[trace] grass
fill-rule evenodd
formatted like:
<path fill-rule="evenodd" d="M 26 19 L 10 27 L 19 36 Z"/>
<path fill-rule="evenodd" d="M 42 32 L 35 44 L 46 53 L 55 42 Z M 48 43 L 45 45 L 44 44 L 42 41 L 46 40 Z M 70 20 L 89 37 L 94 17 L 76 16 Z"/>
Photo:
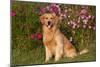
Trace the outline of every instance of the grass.
<path fill-rule="evenodd" d="M 13 49 L 12 53 L 13 55 L 12 56 L 12 60 L 13 58 L 12 64 L 17 65 L 27 65 L 40 64 L 46 64 L 44 63 L 45 57 L 45 50 L 44 46 L 40 46 L 42 47 L 39 47 L 35 49 L 29 50 L 30 51 L 19 49 Z M 95 47 L 96 47 L 95 43 L 91 43 L 89 47 L 89 53 L 81 55 L 80 55 L 72 59 L 70 58 L 61 58 L 60 61 L 56 62 L 54 62 L 54 58 L 51 59 L 48 63 L 48 64 L 55 63 L 59 63 L 72 62 L 81 62 L 85 61 L 83 62 L 87 61 L 85 62 L 91 61 L 95 61 L 96 59 L 96 55 L 95 51 L 96 53 Z"/>
<path fill-rule="evenodd" d="M 40 32 L 38 33 L 42 32 L 42 30 L 41 26 L 42 26 L 39 20 L 39 15 L 40 17 L 39 11 L 40 7 L 42 7 L 47 5 L 50 3 L 38 3 L 26 2 L 14 1 L 12 4 L 12 11 L 15 11 L 16 12 L 16 16 L 13 16 L 12 19 L 12 45 L 11 50 L 12 48 L 11 53 L 12 51 L 11 58 L 11 63 L 13 66 L 20 65 L 30 65 L 41 64 L 45 64 L 47 63 L 44 63 L 45 59 L 45 48 L 42 42 L 42 40 L 32 39 L 31 38 L 31 34 L 34 34 Z M 79 50 L 84 48 L 81 47 L 85 47 L 88 44 L 89 53 L 81 55 L 78 56 L 72 59 L 70 58 L 61 58 L 58 62 L 54 62 L 54 58 L 53 58 L 46 64 L 50 64 L 57 63 L 64 63 L 77 62 L 81 62 L 96 61 L 96 36 L 95 31 L 87 29 L 82 30 L 81 28 L 77 30 L 76 28 L 75 32 L 76 30 L 76 34 L 74 35 L 72 35 L 72 31 L 73 31 L 69 26 L 68 28 L 66 21 L 70 20 L 68 19 L 73 19 L 76 15 L 77 11 L 80 11 L 80 6 L 78 5 L 70 5 L 66 4 L 67 7 L 73 9 L 72 13 L 73 15 L 72 17 L 67 19 L 68 20 L 64 20 L 61 24 L 61 31 L 69 38 L 71 35 L 74 39 L 73 45 L 74 44 L 78 44 L 76 45 L 75 45 Z M 95 7 L 93 6 L 89 6 L 89 9 L 90 13 L 94 15 L 95 17 Z M 95 20 L 92 21 L 90 22 L 95 24 Z M 65 6 L 64 4 L 63 6 Z"/>

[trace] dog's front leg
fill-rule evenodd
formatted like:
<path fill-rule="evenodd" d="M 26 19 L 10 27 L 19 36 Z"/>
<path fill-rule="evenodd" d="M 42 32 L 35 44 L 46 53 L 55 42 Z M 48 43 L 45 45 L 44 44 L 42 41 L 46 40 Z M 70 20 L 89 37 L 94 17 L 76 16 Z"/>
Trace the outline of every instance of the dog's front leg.
<path fill-rule="evenodd" d="M 55 57 L 55 61 L 57 61 L 62 57 L 63 53 L 63 39 L 62 38 L 58 36 L 57 38 L 56 36 L 56 41 L 57 47 L 56 45 L 56 50 L 55 53 L 56 51 Z"/>
<path fill-rule="evenodd" d="M 46 53 L 45 63 L 47 63 L 52 56 L 51 52 L 50 51 L 47 47 L 45 47 Z"/>

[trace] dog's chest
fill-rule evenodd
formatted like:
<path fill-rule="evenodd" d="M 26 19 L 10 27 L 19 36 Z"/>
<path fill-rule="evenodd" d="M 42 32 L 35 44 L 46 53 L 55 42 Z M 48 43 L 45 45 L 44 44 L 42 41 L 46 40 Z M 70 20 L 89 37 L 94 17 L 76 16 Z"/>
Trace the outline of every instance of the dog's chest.
<path fill-rule="evenodd" d="M 43 33 L 43 41 L 50 41 L 54 40 L 54 33 L 52 31 L 50 32 Z"/>
<path fill-rule="evenodd" d="M 54 36 L 43 36 L 43 42 L 51 44 L 55 44 L 55 40 Z"/>
<path fill-rule="evenodd" d="M 45 37 L 47 36 L 43 36 L 43 42 L 46 47 L 54 53 L 55 48 L 56 46 L 56 42 L 54 38 L 55 37 L 49 36 Z M 52 37 L 52 38 L 51 39 L 51 37 Z"/>

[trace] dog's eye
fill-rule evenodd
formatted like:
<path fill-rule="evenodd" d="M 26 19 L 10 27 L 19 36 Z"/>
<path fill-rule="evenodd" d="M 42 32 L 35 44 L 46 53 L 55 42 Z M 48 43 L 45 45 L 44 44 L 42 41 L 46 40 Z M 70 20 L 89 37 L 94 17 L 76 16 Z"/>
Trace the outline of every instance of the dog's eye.
<path fill-rule="evenodd" d="M 48 19 L 47 17 L 46 19 Z"/>
<path fill-rule="evenodd" d="M 54 19 L 52 17 L 49 19 Z"/>

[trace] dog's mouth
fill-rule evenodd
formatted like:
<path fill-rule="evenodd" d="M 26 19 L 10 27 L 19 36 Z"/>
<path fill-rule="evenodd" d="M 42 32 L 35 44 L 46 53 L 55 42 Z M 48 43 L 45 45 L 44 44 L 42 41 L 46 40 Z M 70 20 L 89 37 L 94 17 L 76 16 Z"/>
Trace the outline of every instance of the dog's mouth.
<path fill-rule="evenodd" d="M 47 26 L 49 29 L 53 27 L 53 23 L 49 21 L 48 20 L 48 25 Z"/>
<path fill-rule="evenodd" d="M 50 29 L 53 27 L 53 24 L 49 25 L 46 26 Z"/>

